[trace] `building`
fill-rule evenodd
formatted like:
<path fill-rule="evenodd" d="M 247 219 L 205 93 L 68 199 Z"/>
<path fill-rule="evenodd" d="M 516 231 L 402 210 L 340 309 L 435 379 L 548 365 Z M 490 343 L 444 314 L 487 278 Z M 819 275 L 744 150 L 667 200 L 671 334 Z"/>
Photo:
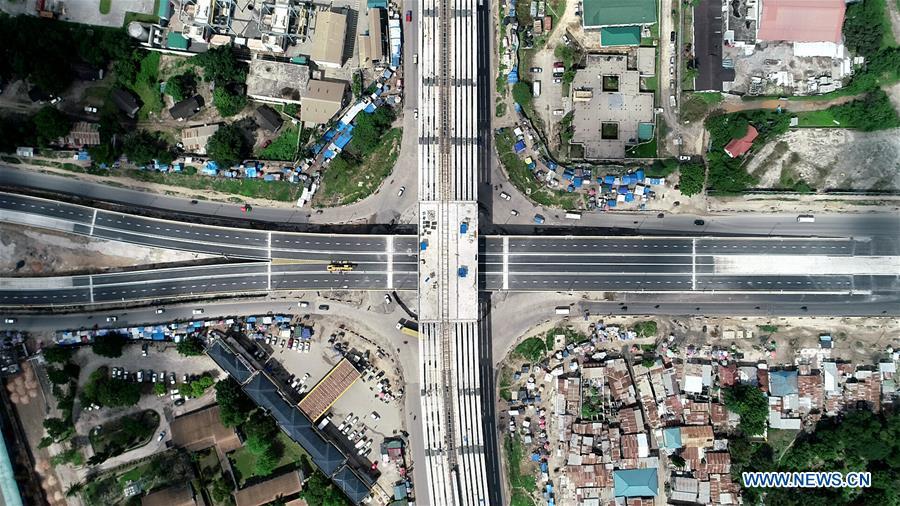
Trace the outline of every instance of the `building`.
<path fill-rule="evenodd" d="M 290 63 L 259 59 L 255 59 L 250 62 L 247 80 L 247 93 L 249 97 L 262 102 L 288 104 L 286 103 L 300 104 L 300 98 L 306 91 L 310 75 L 309 66 Z"/>
<path fill-rule="evenodd" d="M 319 66 L 330 68 L 339 68 L 343 66 L 344 45 L 347 28 L 347 18 L 346 14 L 326 10 L 319 12 L 316 16 L 315 32 L 313 36 L 313 45 L 309 56 Z"/>
<path fill-rule="evenodd" d="M 119 88 L 117 88 L 112 91 L 111 96 L 113 103 L 130 118 L 134 118 L 140 108 L 140 105 L 136 97 L 129 91 Z"/>
<path fill-rule="evenodd" d="M 746 153 L 752 147 L 752 143 L 758 135 L 757 129 L 751 125 L 748 125 L 746 134 L 742 138 L 733 139 L 725 146 L 724 151 L 732 158 L 740 157 Z"/>
<path fill-rule="evenodd" d="M 184 448 L 190 451 L 198 451 L 215 445 L 219 451 L 223 455 L 240 447 L 241 443 L 234 429 L 226 427 L 221 423 L 218 404 L 175 418 L 171 423 L 170 428 L 172 436 L 172 445 L 179 448 Z"/>
<path fill-rule="evenodd" d="M 385 10 L 378 8 L 372 8 L 368 10 L 369 31 L 368 40 L 369 44 L 368 53 L 369 58 L 373 63 L 382 61 L 384 57 L 385 39 L 385 34 L 384 30 L 385 22 Z"/>
<path fill-rule="evenodd" d="M 146 495 L 141 498 L 141 506 L 196 506 L 198 503 L 194 491 L 189 481 L 182 484 L 169 487 Z"/>
<path fill-rule="evenodd" d="M 192 117 L 200 111 L 204 105 L 204 100 L 202 96 L 198 95 L 181 101 L 173 105 L 169 110 L 171 117 L 179 121 L 188 119 Z"/>
<path fill-rule="evenodd" d="M 302 490 L 302 483 L 298 472 L 293 471 L 234 492 L 234 497 L 236 506 L 260 506 L 265 505 L 277 499 L 291 496 L 298 493 Z"/>
<path fill-rule="evenodd" d="M 75 122 L 72 128 L 68 135 L 59 139 L 61 145 L 79 148 L 87 146 L 94 146 L 100 144 L 99 124 L 84 122 Z"/>
<path fill-rule="evenodd" d="M 828 42 L 840 44 L 842 40 L 842 28 L 846 4 L 844 0 L 764 0 L 762 4 L 757 39 L 765 41 L 814 42 Z"/>
<path fill-rule="evenodd" d="M 585 29 L 598 29 L 603 27 L 620 26 L 634 26 L 651 25 L 657 22 L 657 2 L 653 0 L 583 0 L 583 25 Z"/>
<path fill-rule="evenodd" d="M 310 420 L 317 421 L 352 385 L 360 377 L 360 373 L 350 361 L 344 358 L 329 371 L 311 390 L 300 402 L 298 406 L 302 412 L 308 416 Z"/>
<path fill-rule="evenodd" d="M 582 145 L 585 159 L 620 159 L 625 157 L 627 147 L 652 139 L 654 126 L 654 97 L 652 92 L 640 92 L 640 71 L 628 69 L 626 55 L 588 55 L 585 69 L 578 70 L 572 86 L 574 107 L 572 144 Z"/>
<path fill-rule="evenodd" d="M 343 81 L 310 80 L 305 94 L 301 99 L 301 106 L 300 117 L 303 122 L 310 125 L 325 124 L 343 108 L 347 89 L 347 83 Z"/>
<path fill-rule="evenodd" d="M 262 128 L 268 131 L 275 132 L 282 126 L 283 120 L 278 112 L 268 106 L 259 106 L 255 112 L 255 117 L 258 125 Z"/>
<path fill-rule="evenodd" d="M 187 128 L 182 131 L 182 141 L 184 152 L 201 155 L 205 155 L 207 143 L 209 139 L 219 128 L 218 124 L 212 125 L 204 125 Z"/>
<path fill-rule="evenodd" d="M 658 489 L 657 468 L 646 468 L 644 469 L 622 469 L 613 471 L 614 491 L 615 497 L 656 497 Z"/>

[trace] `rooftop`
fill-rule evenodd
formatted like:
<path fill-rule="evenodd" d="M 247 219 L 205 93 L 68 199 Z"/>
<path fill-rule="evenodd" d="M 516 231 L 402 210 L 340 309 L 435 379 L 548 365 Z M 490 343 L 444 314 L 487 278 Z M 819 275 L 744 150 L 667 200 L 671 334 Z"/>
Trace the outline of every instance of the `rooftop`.
<path fill-rule="evenodd" d="M 739 138 L 733 139 L 725 146 L 724 150 L 729 156 L 733 158 L 741 156 L 747 152 L 752 146 L 753 141 L 758 135 L 757 129 L 751 125 L 748 125 L 747 131 L 743 137 Z"/>
<path fill-rule="evenodd" d="M 359 372 L 350 361 L 344 358 L 332 368 L 326 376 L 315 385 L 312 389 L 299 403 L 299 407 L 310 419 L 314 421 L 320 418 L 352 385 L 360 376 Z"/>
<path fill-rule="evenodd" d="M 657 2 L 653 0 L 585 0 L 583 6 L 583 24 L 585 28 L 597 28 L 605 26 L 622 26 L 652 24 L 657 22 Z"/>
<path fill-rule="evenodd" d="M 219 406 L 216 405 L 175 418 L 171 423 L 172 442 L 173 446 L 195 451 L 201 450 L 213 445 L 217 446 L 222 453 L 227 453 L 240 447 L 241 443 L 234 429 L 228 428 L 223 425 L 219 416 Z"/>
<path fill-rule="evenodd" d="M 317 13 L 315 24 L 315 32 L 313 36 L 313 45 L 310 55 L 311 59 L 319 65 L 336 68 L 341 67 L 343 63 L 344 46 L 347 27 L 347 18 L 345 14 L 327 10 Z"/>
<path fill-rule="evenodd" d="M 764 40 L 802 42 L 831 42 L 840 43 L 846 4 L 844 0 L 763 0 L 762 5 L 762 11 L 757 39 Z"/>
<path fill-rule="evenodd" d="M 193 490 L 189 481 L 179 485 L 177 485 L 153 492 L 141 498 L 141 506 L 194 506 L 197 504 Z"/>
<path fill-rule="evenodd" d="M 343 106 L 348 83 L 341 81 L 327 81 L 314 79 L 309 81 L 307 91 L 301 100 L 301 120 L 306 123 L 319 124 L 327 123 L 332 117 L 340 111 Z"/>
<path fill-rule="evenodd" d="M 269 503 L 281 497 L 290 496 L 299 492 L 303 489 L 298 472 L 293 471 L 271 479 L 234 492 L 234 497 L 236 506 L 257 506 Z"/>
<path fill-rule="evenodd" d="M 251 60 L 247 81 L 247 94 L 251 97 L 264 102 L 291 103 L 299 104 L 301 96 L 305 93 L 310 76 L 309 66 L 290 63 L 259 59 Z"/>
<path fill-rule="evenodd" d="M 656 497 L 658 488 L 657 468 L 647 468 L 645 469 L 632 469 L 614 470 L 613 475 L 615 494 L 616 497 Z"/>

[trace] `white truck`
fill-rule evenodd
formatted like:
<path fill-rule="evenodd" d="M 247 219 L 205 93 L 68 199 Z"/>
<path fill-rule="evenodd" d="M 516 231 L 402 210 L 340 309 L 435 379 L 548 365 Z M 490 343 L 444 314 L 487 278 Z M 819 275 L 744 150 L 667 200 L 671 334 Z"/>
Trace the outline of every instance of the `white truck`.
<path fill-rule="evenodd" d="M 570 313 L 570 308 L 567 306 L 559 306 L 555 308 L 555 313 L 558 315 L 569 315 Z"/>
<path fill-rule="evenodd" d="M 536 98 L 540 96 L 541 92 L 541 81 L 537 80 L 533 82 L 533 96 Z"/>
<path fill-rule="evenodd" d="M 569 211 L 565 213 L 565 218 L 570 219 L 576 220 L 580 220 L 582 216 L 580 212 L 574 211 Z"/>
<path fill-rule="evenodd" d="M 797 218 L 797 222 L 800 223 L 814 223 L 816 218 L 812 215 L 799 215 Z"/>

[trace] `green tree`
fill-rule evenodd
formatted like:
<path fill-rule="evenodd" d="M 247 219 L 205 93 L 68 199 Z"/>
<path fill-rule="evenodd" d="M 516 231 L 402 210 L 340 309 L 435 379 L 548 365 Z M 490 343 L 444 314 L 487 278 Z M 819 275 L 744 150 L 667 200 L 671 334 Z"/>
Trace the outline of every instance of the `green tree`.
<path fill-rule="evenodd" d="M 703 165 L 699 164 L 689 164 L 680 166 L 679 191 L 686 196 L 690 196 L 701 193 L 703 191 L 705 176 L 705 169 Z"/>
<path fill-rule="evenodd" d="M 727 408 L 740 416 L 739 428 L 745 435 L 752 436 L 762 434 L 765 429 L 768 417 L 768 403 L 766 397 L 760 389 L 752 385 L 740 383 L 724 390 L 724 399 Z"/>
<path fill-rule="evenodd" d="M 98 355 L 110 358 L 116 358 L 122 356 L 122 350 L 125 344 L 125 337 L 118 333 L 113 332 L 96 336 L 91 349 Z"/>
<path fill-rule="evenodd" d="M 847 47 L 852 51 L 860 55 L 867 56 L 873 55 L 881 48 L 885 30 L 891 30 L 886 25 L 883 11 L 885 6 L 884 2 L 870 1 L 847 4 L 842 30 Z"/>
<path fill-rule="evenodd" d="M 164 383 L 156 382 L 158 383 L 154 383 L 154 393 L 161 396 L 166 394 L 167 390 L 166 386 Z"/>
<path fill-rule="evenodd" d="M 204 79 L 207 81 L 215 81 L 217 85 L 222 85 L 234 82 L 244 82 L 246 76 L 244 68 L 238 61 L 235 56 L 231 45 L 225 45 L 212 48 L 205 52 L 191 57 L 191 62 L 204 69 Z"/>
<path fill-rule="evenodd" d="M 55 443 L 68 439 L 74 432 L 74 428 L 71 423 L 60 418 L 48 418 L 44 420 L 43 425 L 49 437 L 53 439 Z"/>
<path fill-rule="evenodd" d="M 181 354 L 185 356 L 196 356 L 202 354 L 204 351 L 203 342 L 198 336 L 189 336 L 181 340 L 176 346 L 176 350 Z"/>
<path fill-rule="evenodd" d="M 123 151 L 130 161 L 135 164 L 140 166 L 147 165 L 154 160 L 165 164 L 170 163 L 174 160 L 174 156 L 171 151 L 170 148 L 161 135 L 157 133 L 153 133 L 143 130 L 138 130 L 125 138 L 123 145 Z"/>
<path fill-rule="evenodd" d="M 844 104 L 830 107 L 834 117 L 844 125 L 864 131 L 872 131 L 893 128 L 900 126 L 900 118 L 897 113 L 887 94 L 882 89 L 878 88 L 866 94 L 863 98 Z"/>
<path fill-rule="evenodd" d="M 308 506 L 342 506 L 350 504 L 343 495 L 321 471 L 316 470 L 310 477 L 301 492 L 301 497 L 307 502 Z"/>
<path fill-rule="evenodd" d="M 108 371 L 104 366 L 91 373 L 81 393 L 83 403 L 95 403 L 101 406 L 116 407 L 136 405 L 140 399 L 141 385 L 133 382 L 110 378 Z"/>
<path fill-rule="evenodd" d="M 72 125 L 71 120 L 63 113 L 59 110 L 51 106 L 45 106 L 34 116 L 34 122 L 39 144 L 46 145 L 56 141 L 70 132 Z"/>
<path fill-rule="evenodd" d="M 45 360 L 50 363 L 63 364 L 69 361 L 74 354 L 75 350 L 74 348 L 62 347 L 57 345 L 42 349 L 42 354 Z"/>
<path fill-rule="evenodd" d="M 247 105 L 246 95 L 235 93 L 226 86 L 218 86 L 213 93 L 213 102 L 222 117 L 228 117 L 233 116 L 241 112 Z"/>
<path fill-rule="evenodd" d="M 46 370 L 49 379 L 53 384 L 60 385 L 67 384 L 69 380 L 68 375 L 61 369 L 53 367 L 48 367 Z"/>
<path fill-rule="evenodd" d="M 253 403 L 242 390 L 240 386 L 234 379 L 230 377 L 215 383 L 216 396 L 216 400 L 219 406 L 220 421 L 227 427 L 236 427 L 242 424 L 247 418 L 254 407 Z"/>
<path fill-rule="evenodd" d="M 354 98 L 358 98 L 361 96 L 363 88 L 363 83 L 362 76 L 361 72 L 357 72 L 353 74 L 351 86 L 351 90 Z"/>
<path fill-rule="evenodd" d="M 185 73 L 173 76 L 166 81 L 165 89 L 165 93 L 171 96 L 173 100 L 177 102 L 194 95 L 196 91 L 197 81 L 196 75 L 189 71 Z"/>
<path fill-rule="evenodd" d="M 363 155 L 372 151 L 378 146 L 382 137 L 390 128 L 395 118 L 393 111 L 387 107 L 381 107 L 372 113 L 362 113 L 357 116 L 353 138 L 351 142 L 352 149 L 356 154 Z"/>
<path fill-rule="evenodd" d="M 214 381 L 211 376 L 205 375 L 194 381 L 190 382 L 191 390 L 191 397 L 197 398 L 201 396 L 213 385 Z"/>
<path fill-rule="evenodd" d="M 683 468 L 686 466 L 686 462 L 684 458 L 679 455 L 675 454 L 670 457 L 671 462 L 675 468 Z"/>
<path fill-rule="evenodd" d="M 523 81 L 519 81 L 513 85 L 512 93 L 514 101 L 526 109 L 530 109 L 533 99 L 533 92 L 530 83 Z"/>
<path fill-rule="evenodd" d="M 223 166 L 228 167 L 236 164 L 249 154 L 249 144 L 239 127 L 233 124 L 229 124 L 221 127 L 209 138 L 207 145 L 208 156 Z"/>

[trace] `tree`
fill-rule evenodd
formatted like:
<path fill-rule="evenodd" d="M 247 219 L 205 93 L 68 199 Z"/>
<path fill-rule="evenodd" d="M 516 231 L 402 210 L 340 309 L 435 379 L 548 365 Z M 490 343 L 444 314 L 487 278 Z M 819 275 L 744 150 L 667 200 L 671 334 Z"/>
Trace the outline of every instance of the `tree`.
<path fill-rule="evenodd" d="M 699 164 L 689 164 L 680 166 L 679 191 L 686 196 L 690 196 L 701 193 L 703 191 L 705 176 L 705 168 Z"/>
<path fill-rule="evenodd" d="M 362 76 L 361 72 L 355 72 L 353 76 L 351 84 L 351 90 L 354 98 L 358 98 L 362 95 L 363 83 Z"/>
<path fill-rule="evenodd" d="M 277 466 L 280 457 L 270 450 L 257 456 L 254 471 L 258 476 L 268 476 L 274 471 Z"/>
<path fill-rule="evenodd" d="M 765 429 L 768 417 L 768 401 L 760 389 L 752 385 L 740 383 L 724 390 L 724 399 L 727 408 L 740 416 L 739 428 L 745 435 L 752 436 L 762 434 Z"/>
<path fill-rule="evenodd" d="M 39 144 L 46 145 L 56 141 L 61 137 L 65 136 L 71 131 L 72 123 L 70 119 L 63 113 L 57 109 L 51 106 L 45 106 L 34 116 L 34 122 Z"/>
<path fill-rule="evenodd" d="M 309 478 L 301 492 L 301 497 L 307 502 L 308 506 L 341 506 L 349 504 L 345 497 L 321 471 L 316 470 Z"/>
<path fill-rule="evenodd" d="M 217 86 L 213 94 L 213 102 L 219 113 L 224 117 L 229 117 L 237 114 L 246 107 L 247 103 L 246 95 L 235 93 L 226 86 Z"/>
<path fill-rule="evenodd" d="M 533 92 L 529 83 L 523 81 L 519 81 L 513 85 L 512 95 L 515 102 L 519 104 L 525 109 L 529 109 L 531 106 L 533 98 Z"/>
<path fill-rule="evenodd" d="M 871 1 L 847 4 L 842 31 L 847 47 L 852 51 L 863 56 L 869 56 L 874 54 L 881 48 L 885 30 L 885 18 L 883 10 L 886 5 L 882 2 L 875 2 Z"/>
<path fill-rule="evenodd" d="M 165 89 L 165 93 L 171 96 L 177 102 L 194 95 L 196 91 L 197 81 L 197 77 L 193 72 L 189 71 L 185 73 L 173 76 L 166 82 Z"/>
<path fill-rule="evenodd" d="M 156 382 L 158 383 L 154 383 L 154 393 L 160 396 L 165 395 L 167 391 L 166 385 L 164 383 Z"/>
<path fill-rule="evenodd" d="M 157 133 L 153 133 L 143 130 L 139 130 L 126 137 L 123 143 L 123 151 L 130 161 L 135 164 L 140 166 L 147 165 L 155 159 L 160 163 L 170 163 L 174 160 L 174 156 L 165 140 Z"/>
<path fill-rule="evenodd" d="M 246 76 L 243 68 L 235 57 L 231 45 L 225 45 L 212 48 L 205 52 L 191 57 L 190 61 L 202 68 L 204 71 L 204 79 L 207 81 L 214 81 L 217 85 L 223 85 L 233 82 L 244 82 Z"/>
<path fill-rule="evenodd" d="M 125 342 L 125 338 L 121 334 L 114 332 L 96 336 L 91 349 L 98 355 L 110 358 L 116 358 L 121 356 Z"/>
<path fill-rule="evenodd" d="M 135 405 L 140 399 L 141 385 L 128 381 L 110 378 L 108 371 L 105 367 L 101 367 L 91 374 L 81 393 L 83 403 L 95 403 L 101 406 L 117 407 Z"/>
<path fill-rule="evenodd" d="M 849 103 L 830 107 L 834 117 L 844 125 L 864 131 L 872 131 L 897 127 L 900 123 L 897 112 L 886 93 L 882 89 L 878 88 L 866 94 L 862 99 L 853 101 Z"/>
<path fill-rule="evenodd" d="M 679 455 L 675 454 L 673 454 L 670 458 L 670 460 L 673 466 L 677 468 L 683 468 L 686 466 L 686 462 L 684 458 Z"/>
<path fill-rule="evenodd" d="M 74 348 L 61 347 L 57 345 L 57 346 L 48 347 L 42 349 L 42 355 L 47 362 L 61 364 L 67 363 L 74 354 L 75 350 Z"/>
<path fill-rule="evenodd" d="M 203 344 L 200 338 L 193 335 L 181 340 L 176 346 L 176 350 L 181 354 L 185 356 L 196 356 L 202 354 L 204 350 Z"/>
<path fill-rule="evenodd" d="M 191 397 L 196 398 L 201 396 L 212 386 L 214 382 L 211 376 L 205 375 L 194 381 L 190 382 L 191 392 Z"/>
<path fill-rule="evenodd" d="M 248 154 L 249 150 L 249 146 L 247 141 L 239 127 L 233 124 L 229 124 L 221 127 L 209 138 L 207 145 L 207 151 L 210 157 L 222 166 L 229 167 L 236 164 Z"/>
<path fill-rule="evenodd" d="M 242 390 L 240 386 L 231 376 L 215 384 L 216 396 L 216 400 L 219 406 L 220 421 L 227 427 L 233 428 L 242 424 L 247 418 L 254 407 L 253 403 Z"/>
<path fill-rule="evenodd" d="M 43 425 L 49 437 L 51 437 L 56 443 L 67 439 L 74 433 L 74 428 L 71 423 L 59 418 L 48 418 L 44 420 Z"/>
<path fill-rule="evenodd" d="M 49 367 L 46 369 L 49 381 L 54 384 L 59 385 L 68 384 L 69 378 L 65 371 L 61 369 L 53 367 Z"/>
<path fill-rule="evenodd" d="M 365 154 L 370 152 L 378 146 L 383 135 L 389 129 L 395 118 L 394 114 L 388 107 L 381 107 L 372 113 L 363 113 L 358 115 L 356 121 L 353 138 L 351 144 L 353 151 L 357 154 Z"/>

